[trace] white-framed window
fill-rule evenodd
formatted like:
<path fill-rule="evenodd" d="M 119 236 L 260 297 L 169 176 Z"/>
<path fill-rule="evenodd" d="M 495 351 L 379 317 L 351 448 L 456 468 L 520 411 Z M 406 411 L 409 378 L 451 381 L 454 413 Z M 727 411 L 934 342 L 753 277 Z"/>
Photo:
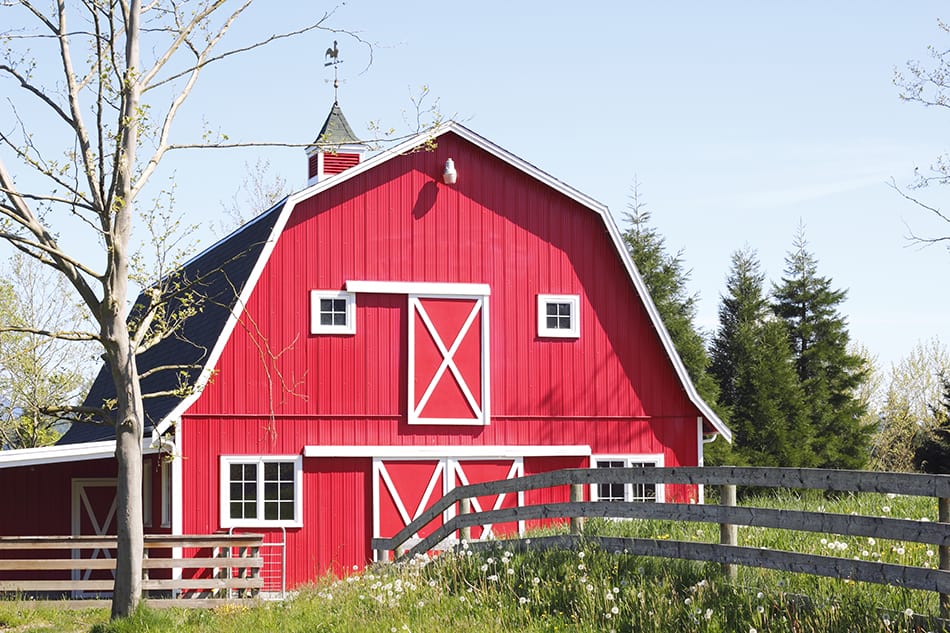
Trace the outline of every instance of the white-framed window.
<path fill-rule="evenodd" d="M 356 303 L 355 294 L 343 291 L 331 291 L 311 290 L 311 334 L 354 334 L 356 327 Z"/>
<path fill-rule="evenodd" d="M 579 295 L 561 295 L 539 294 L 537 298 L 538 302 L 537 312 L 538 316 L 538 337 L 576 338 L 580 337 L 580 300 Z"/>
<path fill-rule="evenodd" d="M 153 482 L 152 471 L 154 466 L 150 461 L 146 461 L 143 465 L 142 476 L 142 491 L 143 525 L 146 527 L 152 527 L 153 521 Z"/>
<path fill-rule="evenodd" d="M 221 527 L 302 527 L 302 455 L 289 456 L 221 456 Z"/>
<path fill-rule="evenodd" d="M 665 501 L 664 484 L 632 483 L 610 483 L 592 484 L 591 489 L 591 500 L 598 501 L 641 502 L 649 503 Z M 591 465 L 595 468 L 640 468 L 663 467 L 664 459 L 662 453 L 653 455 L 603 455 L 591 457 Z"/>
<path fill-rule="evenodd" d="M 166 528 L 171 527 L 171 523 L 172 505 L 171 500 L 172 488 L 171 483 L 172 469 L 168 461 L 162 459 L 161 464 L 161 527 Z"/>

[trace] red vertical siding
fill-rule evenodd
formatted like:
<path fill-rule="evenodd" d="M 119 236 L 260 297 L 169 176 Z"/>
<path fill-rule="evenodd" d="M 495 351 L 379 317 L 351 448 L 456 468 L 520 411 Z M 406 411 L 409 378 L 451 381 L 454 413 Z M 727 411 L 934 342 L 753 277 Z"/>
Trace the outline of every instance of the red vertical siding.
<path fill-rule="evenodd" d="M 595 454 L 662 453 L 667 466 L 696 464 L 696 407 L 688 400 L 599 215 L 450 133 L 440 138 L 437 149 L 399 156 L 297 204 L 216 367 L 217 374 L 182 422 L 185 532 L 213 532 L 219 529 L 219 454 L 299 454 L 306 445 L 585 445 Z M 309 291 L 343 289 L 348 280 L 476 283 L 489 285 L 490 426 L 407 425 L 409 303 L 405 296 L 358 294 L 355 335 L 309 335 Z M 369 561 L 372 524 L 371 459 L 304 459 L 304 527 L 288 531 L 288 572 L 292 585 L 329 570 L 339 574 Z M 575 340 L 537 337 L 537 294 L 579 294 L 581 336 Z M 587 464 L 584 458 L 527 458 L 526 473 Z M 456 186 L 444 186 L 438 178 L 447 157 L 453 157 L 460 175 Z M 686 502 L 694 491 L 670 485 L 666 499 Z M 538 501 L 559 498 L 556 491 L 537 495 Z"/>
<path fill-rule="evenodd" d="M 314 336 L 308 334 L 309 289 L 341 289 L 347 279 L 487 283 L 491 288 L 491 390 L 493 415 L 604 416 L 664 416 L 694 413 L 597 214 L 453 136 L 447 134 L 434 152 L 419 152 L 394 159 L 297 205 L 247 306 L 243 321 L 218 364 L 219 374 L 196 407 L 197 412 L 260 414 L 272 409 L 276 413 L 305 414 L 398 415 L 405 414 L 406 298 L 362 295 L 357 298 L 357 333 L 353 336 Z M 536 295 L 542 292 L 581 295 L 581 339 L 538 339 L 536 329 Z M 444 186 L 433 178 L 450 153 L 463 176 L 455 187 Z"/>

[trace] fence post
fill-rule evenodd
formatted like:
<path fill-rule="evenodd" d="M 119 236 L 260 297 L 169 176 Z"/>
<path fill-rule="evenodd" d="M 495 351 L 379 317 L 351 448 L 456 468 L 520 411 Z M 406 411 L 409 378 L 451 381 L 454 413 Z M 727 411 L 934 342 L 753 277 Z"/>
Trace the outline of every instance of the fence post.
<path fill-rule="evenodd" d="M 732 524 L 720 523 L 720 545 L 737 545 L 737 526 Z M 736 485 L 732 484 L 720 485 L 720 506 L 734 507 L 736 504 Z M 722 572 L 726 579 L 730 581 L 735 581 L 737 576 L 737 570 L 734 564 L 722 563 Z"/>
<path fill-rule="evenodd" d="M 571 484 L 570 491 L 570 499 L 571 503 L 582 502 L 584 501 L 584 484 Z M 579 535 L 583 533 L 584 523 L 584 517 L 578 516 L 573 516 L 570 520 L 570 534 Z"/>
<path fill-rule="evenodd" d="M 142 593 L 143 597 L 148 598 L 150 594 L 148 590 L 143 588 L 148 584 L 149 578 L 148 562 L 149 556 L 149 550 L 146 545 L 143 549 L 142 571 L 143 589 Z"/>
<path fill-rule="evenodd" d="M 946 498 L 938 498 L 938 521 L 942 523 L 950 523 L 950 499 Z M 950 570 L 950 546 L 941 545 L 939 548 L 939 570 Z M 950 618 L 950 595 L 941 592 L 939 595 L 940 617 L 944 619 Z"/>
<path fill-rule="evenodd" d="M 459 501 L 459 515 L 461 516 L 466 515 L 471 513 L 471 498 L 464 498 Z M 466 542 L 471 540 L 471 526 L 465 526 L 460 529 L 460 541 Z"/>

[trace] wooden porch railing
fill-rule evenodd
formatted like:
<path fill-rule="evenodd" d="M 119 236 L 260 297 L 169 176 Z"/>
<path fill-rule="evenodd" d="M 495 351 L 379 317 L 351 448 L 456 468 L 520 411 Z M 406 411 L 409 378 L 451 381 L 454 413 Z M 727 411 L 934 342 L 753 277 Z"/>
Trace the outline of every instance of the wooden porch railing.
<path fill-rule="evenodd" d="M 264 584 L 259 572 L 264 562 L 259 552 L 264 537 L 257 534 L 217 535 L 146 535 L 143 565 L 143 596 L 150 606 L 208 606 L 257 595 Z M 116 536 L 31 536 L 27 537 L 0 537 L 0 594 L 43 599 L 55 599 L 73 596 L 77 593 L 96 595 L 112 592 L 114 582 L 110 572 L 115 570 L 115 559 L 100 553 L 116 549 Z M 188 557 L 173 557 L 182 549 L 195 551 Z M 162 578 L 150 577 L 155 570 L 169 570 L 153 574 Z M 90 601 L 82 600 L 85 607 Z"/>
<path fill-rule="evenodd" d="M 380 560 L 388 560 L 390 550 L 403 558 L 426 552 L 458 534 L 463 538 L 473 526 L 539 519 L 571 519 L 571 534 L 505 542 L 514 549 L 540 549 L 552 547 L 576 547 L 581 538 L 597 542 L 610 551 L 624 550 L 632 554 L 721 563 L 728 578 L 734 574 L 734 564 L 847 579 L 939 592 L 941 617 L 950 617 L 950 475 L 934 475 L 807 469 L 717 467 L 699 468 L 568 469 L 524 477 L 456 487 L 393 537 L 372 539 Z M 736 525 L 910 541 L 939 547 L 939 567 L 935 569 L 846 558 L 737 546 Z M 938 522 L 920 520 L 735 506 L 735 486 L 804 489 L 839 492 L 875 492 L 936 498 Z M 711 523 L 720 525 L 720 544 L 635 538 L 608 538 L 582 535 L 584 517 L 610 517 Z M 663 483 L 719 485 L 721 505 L 584 501 L 586 489 L 599 484 L 659 484 Z M 570 502 L 537 504 L 469 514 L 472 498 L 557 487 L 571 486 Z M 456 505 L 457 513 L 421 540 L 413 537 Z M 406 542 L 416 540 L 410 549 Z"/>

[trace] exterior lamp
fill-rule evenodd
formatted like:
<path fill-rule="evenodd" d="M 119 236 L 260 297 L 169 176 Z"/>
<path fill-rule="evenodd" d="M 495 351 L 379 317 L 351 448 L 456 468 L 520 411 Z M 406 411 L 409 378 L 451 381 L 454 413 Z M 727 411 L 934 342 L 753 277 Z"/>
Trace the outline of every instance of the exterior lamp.
<path fill-rule="evenodd" d="M 442 175 L 443 181 L 446 185 L 452 185 L 456 183 L 457 179 L 457 173 L 454 162 L 452 158 L 448 158 L 445 163 L 444 171 Z"/>

